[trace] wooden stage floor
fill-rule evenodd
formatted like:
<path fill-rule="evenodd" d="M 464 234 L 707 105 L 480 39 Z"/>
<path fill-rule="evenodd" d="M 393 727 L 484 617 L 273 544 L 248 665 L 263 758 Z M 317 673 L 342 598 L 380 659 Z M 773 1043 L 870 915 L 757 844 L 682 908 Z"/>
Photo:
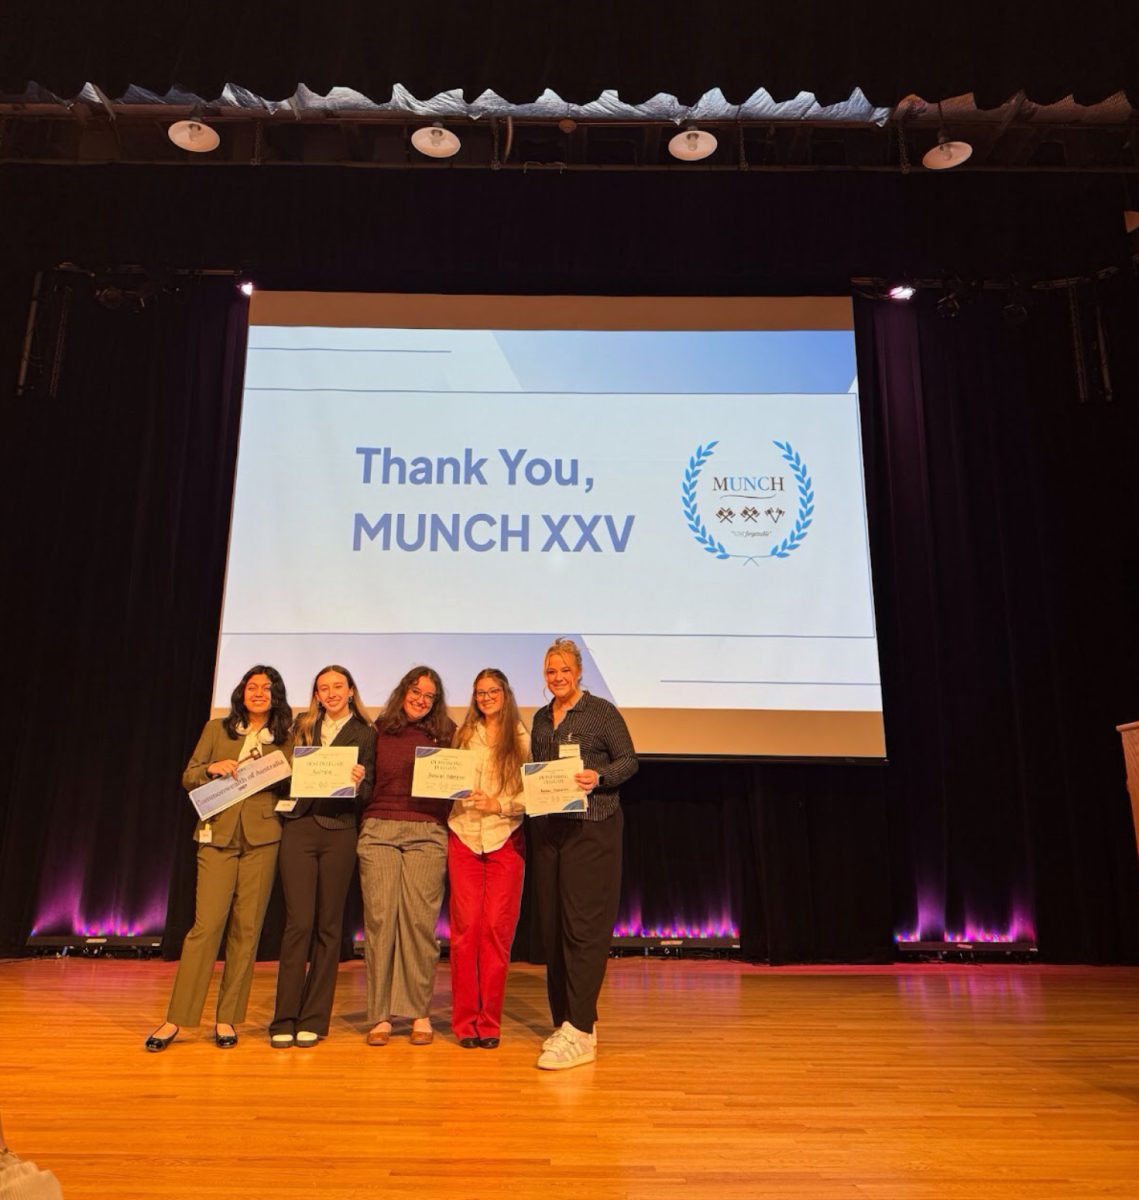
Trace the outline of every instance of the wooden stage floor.
<path fill-rule="evenodd" d="M 283 1198 L 354 1200 L 375 1197 L 575 1200 L 774 1197 L 813 1200 L 1049 1200 L 1139 1196 L 1139 969 L 983 965 L 772 969 L 725 961 L 613 960 L 604 993 L 598 1062 L 569 1072 L 542 1073 L 533 1066 L 546 1023 L 542 970 L 525 965 L 512 969 L 501 1050 L 461 1050 L 447 1032 L 428 1048 L 411 1048 L 404 1037 L 379 1050 L 363 1045 L 363 964 L 343 965 L 332 1036 L 313 1050 L 272 1051 L 263 1032 L 272 1004 L 275 963 L 257 966 L 250 1017 L 235 1051 L 217 1051 L 204 1025 L 157 1056 L 143 1052 L 143 1039 L 161 1020 L 174 964 L 74 958 L 0 961 L 0 1110 L 12 1149 L 57 1173 L 66 1199 Z M 437 1028 L 445 1029 L 448 980 L 445 966 L 438 977 Z"/>

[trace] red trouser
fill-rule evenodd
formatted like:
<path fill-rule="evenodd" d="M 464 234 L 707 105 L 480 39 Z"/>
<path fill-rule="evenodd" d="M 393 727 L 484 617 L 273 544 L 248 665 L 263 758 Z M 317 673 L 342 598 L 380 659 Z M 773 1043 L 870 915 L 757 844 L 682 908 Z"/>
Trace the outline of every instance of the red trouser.
<path fill-rule="evenodd" d="M 450 958 L 452 982 L 452 1029 L 457 1037 L 498 1037 L 511 949 L 519 914 L 525 866 L 523 830 L 520 826 L 500 849 L 478 855 L 452 833 L 448 841 L 448 868 L 450 884 Z"/>

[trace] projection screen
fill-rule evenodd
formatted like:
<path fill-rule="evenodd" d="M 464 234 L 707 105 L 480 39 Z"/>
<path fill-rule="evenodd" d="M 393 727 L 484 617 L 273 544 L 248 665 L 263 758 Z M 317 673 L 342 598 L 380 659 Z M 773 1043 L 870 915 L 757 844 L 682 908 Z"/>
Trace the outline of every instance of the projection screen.
<path fill-rule="evenodd" d="M 619 705 L 640 752 L 651 755 L 881 758 L 885 750 L 868 543 L 851 304 L 847 298 L 665 298 L 433 296 L 257 292 L 251 300 L 247 368 L 214 701 L 219 710 L 247 666 L 264 661 L 283 671 L 294 706 L 305 706 L 315 671 L 330 662 L 348 665 L 374 713 L 407 668 L 426 662 L 441 673 L 454 714 L 465 710 L 476 671 L 494 665 L 507 673 L 527 718 L 543 702 L 542 653 L 554 636 L 571 636 L 583 649 L 585 687 Z"/>

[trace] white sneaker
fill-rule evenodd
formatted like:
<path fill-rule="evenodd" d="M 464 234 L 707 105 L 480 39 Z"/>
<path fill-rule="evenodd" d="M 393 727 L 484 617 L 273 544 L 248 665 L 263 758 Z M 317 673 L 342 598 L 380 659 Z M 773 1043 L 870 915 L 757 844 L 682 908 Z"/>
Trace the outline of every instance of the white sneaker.
<path fill-rule="evenodd" d="M 537 1062 L 537 1068 L 547 1070 L 556 1070 L 567 1069 L 595 1061 L 596 1057 L 596 1046 L 593 1037 L 578 1030 L 567 1021 L 543 1045 L 543 1049 Z"/>
<path fill-rule="evenodd" d="M 559 1037 L 563 1028 L 567 1027 L 572 1030 L 580 1036 L 588 1037 L 594 1049 L 598 1045 L 597 1033 L 597 1027 L 595 1023 L 593 1032 L 587 1035 L 578 1030 L 567 1021 L 552 1034 L 543 1041 L 541 1048 L 544 1051 L 550 1048 Z"/>

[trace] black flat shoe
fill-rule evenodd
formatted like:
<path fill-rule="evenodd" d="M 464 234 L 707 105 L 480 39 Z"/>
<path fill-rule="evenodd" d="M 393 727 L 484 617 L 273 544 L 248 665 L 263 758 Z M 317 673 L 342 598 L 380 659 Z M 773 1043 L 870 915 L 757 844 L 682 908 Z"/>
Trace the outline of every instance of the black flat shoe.
<path fill-rule="evenodd" d="M 497 1049 L 500 1044 L 500 1038 L 496 1037 L 483 1038 L 478 1040 L 478 1044 L 481 1048 L 490 1050 Z"/>
<path fill-rule="evenodd" d="M 238 1041 L 238 1036 L 236 1032 L 225 1035 L 219 1033 L 215 1026 L 215 1045 L 221 1049 L 227 1049 L 235 1047 Z"/>
<path fill-rule="evenodd" d="M 146 1040 L 144 1044 L 147 1051 L 157 1053 L 165 1050 L 176 1038 L 180 1030 L 176 1027 L 173 1033 L 163 1039 L 154 1034 L 150 1035 Z"/>
<path fill-rule="evenodd" d="M 471 1037 L 463 1037 L 458 1039 L 458 1045 L 463 1048 L 467 1049 L 479 1047 L 481 1043 L 478 1037 L 469 1036 Z"/>

